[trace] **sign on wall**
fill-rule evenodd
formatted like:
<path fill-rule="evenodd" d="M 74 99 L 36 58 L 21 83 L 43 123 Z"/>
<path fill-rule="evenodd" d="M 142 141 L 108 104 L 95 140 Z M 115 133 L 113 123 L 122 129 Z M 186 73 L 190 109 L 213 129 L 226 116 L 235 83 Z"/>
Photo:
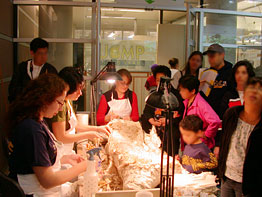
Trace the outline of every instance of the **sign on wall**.
<path fill-rule="evenodd" d="M 156 41 L 150 41 L 130 40 L 102 40 L 101 43 L 101 58 L 102 62 L 106 62 L 112 60 L 116 61 L 116 65 L 120 67 L 129 67 L 130 70 L 134 70 L 147 71 L 151 68 L 149 67 L 156 62 Z"/>

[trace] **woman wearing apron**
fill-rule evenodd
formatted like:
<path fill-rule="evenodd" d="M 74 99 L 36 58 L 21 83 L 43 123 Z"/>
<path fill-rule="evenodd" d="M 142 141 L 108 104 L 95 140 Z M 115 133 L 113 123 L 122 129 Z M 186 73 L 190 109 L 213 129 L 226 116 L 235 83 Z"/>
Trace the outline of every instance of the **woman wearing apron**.
<path fill-rule="evenodd" d="M 116 72 L 121 75 L 122 79 L 122 81 L 116 81 L 116 83 L 114 87 L 110 90 L 102 95 L 97 113 L 97 124 L 100 125 L 104 125 L 114 119 L 122 119 L 127 120 L 138 121 L 139 119 L 138 107 L 136 94 L 133 91 L 129 90 L 129 85 L 130 85 L 132 81 L 132 77 L 129 71 L 125 69 L 120 69 L 120 70 Z"/>
<path fill-rule="evenodd" d="M 84 81 L 83 77 L 76 68 L 72 67 L 65 67 L 59 72 L 59 76 L 64 80 L 69 87 L 63 108 L 60 112 L 51 119 L 51 123 L 49 125 L 53 132 L 57 140 L 61 141 L 64 145 L 64 154 L 70 154 L 74 153 L 73 148 L 74 143 L 81 140 L 88 139 L 101 138 L 102 137 L 95 132 L 86 132 L 89 131 L 95 131 L 104 133 L 108 135 L 109 132 L 106 127 L 102 127 L 83 125 L 78 125 L 75 113 L 72 105 L 72 101 L 77 101 L 82 94 L 82 90 L 84 86 Z"/>
<path fill-rule="evenodd" d="M 21 96 L 12 103 L 9 109 L 8 116 L 8 135 L 12 149 L 10 152 L 9 162 L 10 176 L 17 180 L 26 195 L 29 195 L 45 197 L 51 197 L 61 196 L 61 185 L 73 179 L 86 170 L 87 164 L 80 156 L 63 156 L 62 148 L 62 144 L 60 144 L 49 130 L 43 118 L 50 118 L 56 114 L 62 109 L 67 90 L 66 84 L 57 75 L 49 74 L 43 74 L 37 79 L 31 81 Z M 70 169 L 61 171 L 60 168 L 62 163 L 69 163 L 69 160 L 74 160 L 74 166 Z"/>

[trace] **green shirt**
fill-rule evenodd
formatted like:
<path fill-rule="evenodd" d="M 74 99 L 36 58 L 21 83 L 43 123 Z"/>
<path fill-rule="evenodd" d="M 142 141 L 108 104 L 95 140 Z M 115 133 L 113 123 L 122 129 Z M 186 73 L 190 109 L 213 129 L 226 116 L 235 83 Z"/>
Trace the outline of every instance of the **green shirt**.
<path fill-rule="evenodd" d="M 72 103 L 70 100 L 68 103 L 68 101 L 65 101 L 65 102 L 61 111 L 60 111 L 51 119 L 51 123 L 58 122 L 64 122 L 65 120 L 66 124 L 66 130 L 70 129 L 70 125 L 69 122 L 71 114 L 72 113 L 70 109 L 69 103 L 70 102 L 70 103 L 72 107 Z"/>

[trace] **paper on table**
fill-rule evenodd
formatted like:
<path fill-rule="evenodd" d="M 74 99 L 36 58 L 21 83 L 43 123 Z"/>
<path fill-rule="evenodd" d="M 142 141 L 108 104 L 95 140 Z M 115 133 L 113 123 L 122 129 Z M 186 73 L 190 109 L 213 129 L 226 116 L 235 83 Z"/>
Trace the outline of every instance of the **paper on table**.
<path fill-rule="evenodd" d="M 204 84 L 200 86 L 200 91 L 201 91 L 208 97 L 211 91 L 212 87 L 213 86 L 218 73 L 216 70 L 212 69 L 207 69 L 201 68 L 199 72 L 199 79 L 201 83 L 201 81 L 205 81 L 205 83 Z"/>

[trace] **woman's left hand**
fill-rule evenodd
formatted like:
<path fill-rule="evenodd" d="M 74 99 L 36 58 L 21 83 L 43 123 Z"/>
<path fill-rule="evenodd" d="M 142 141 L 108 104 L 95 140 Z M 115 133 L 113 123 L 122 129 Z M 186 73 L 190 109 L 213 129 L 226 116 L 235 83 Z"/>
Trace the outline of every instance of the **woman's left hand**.
<path fill-rule="evenodd" d="M 85 160 L 84 159 L 84 158 L 79 155 L 75 154 L 70 154 L 72 155 L 65 155 L 61 158 L 60 162 L 62 163 L 60 164 L 69 164 L 73 166 Z"/>
<path fill-rule="evenodd" d="M 108 126 L 106 125 L 104 126 L 98 126 L 97 128 L 97 132 L 101 132 L 104 133 L 109 136 L 111 133 L 111 132 Z"/>
<path fill-rule="evenodd" d="M 166 122 L 166 119 L 164 118 L 160 118 L 159 121 L 160 121 L 162 126 L 165 126 Z"/>

